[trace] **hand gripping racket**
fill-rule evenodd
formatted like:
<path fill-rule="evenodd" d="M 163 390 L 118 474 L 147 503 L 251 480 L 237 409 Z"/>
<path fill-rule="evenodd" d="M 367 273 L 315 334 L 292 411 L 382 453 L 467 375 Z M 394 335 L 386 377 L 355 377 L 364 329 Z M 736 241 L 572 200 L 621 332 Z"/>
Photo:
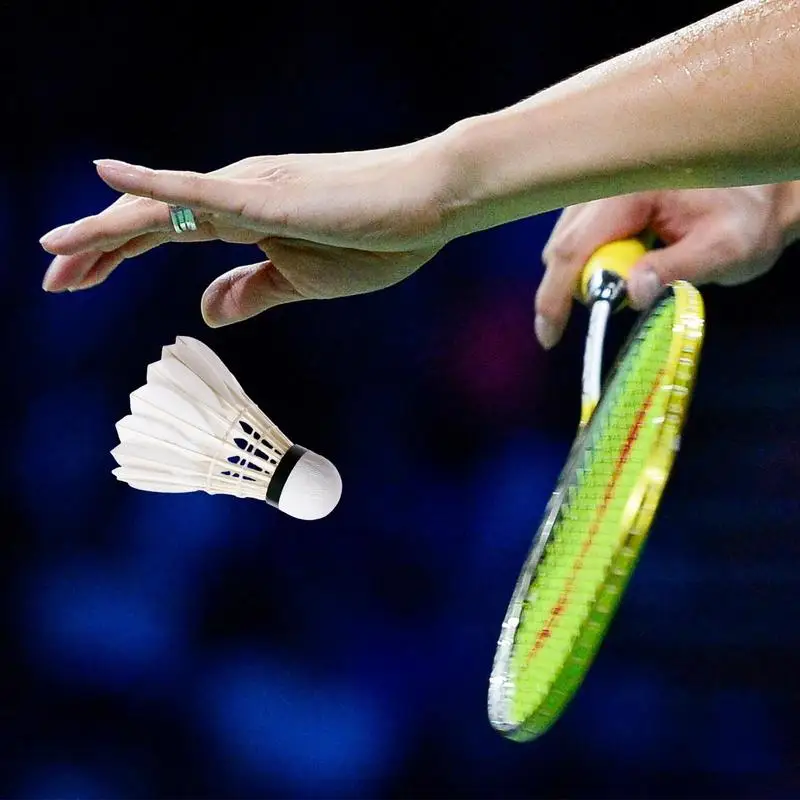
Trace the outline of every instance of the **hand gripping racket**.
<path fill-rule="evenodd" d="M 524 742 L 542 734 L 556 721 L 584 678 L 594 658 L 637 561 L 673 465 L 697 369 L 704 330 L 704 309 L 699 291 L 682 280 L 669 285 L 650 309 L 643 313 L 619 354 L 601 391 L 603 342 L 610 313 L 626 304 L 625 277 L 647 249 L 642 240 L 631 239 L 604 245 L 589 259 L 581 278 L 581 294 L 591 309 L 584 358 L 581 417 L 578 432 L 518 580 L 503 623 L 490 679 L 488 709 L 491 725 L 508 738 Z"/>

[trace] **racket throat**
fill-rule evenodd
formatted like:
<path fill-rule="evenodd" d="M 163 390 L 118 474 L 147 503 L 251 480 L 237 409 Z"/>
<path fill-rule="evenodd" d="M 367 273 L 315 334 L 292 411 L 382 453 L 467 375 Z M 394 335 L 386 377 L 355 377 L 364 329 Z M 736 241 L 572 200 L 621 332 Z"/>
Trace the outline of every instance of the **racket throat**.
<path fill-rule="evenodd" d="M 582 396 L 580 426 L 582 429 L 589 422 L 599 402 L 602 382 L 602 362 L 605 336 L 608 322 L 612 309 L 612 301 L 604 299 L 598 299 L 591 306 L 589 325 L 586 339 L 583 364 L 582 383 Z"/>

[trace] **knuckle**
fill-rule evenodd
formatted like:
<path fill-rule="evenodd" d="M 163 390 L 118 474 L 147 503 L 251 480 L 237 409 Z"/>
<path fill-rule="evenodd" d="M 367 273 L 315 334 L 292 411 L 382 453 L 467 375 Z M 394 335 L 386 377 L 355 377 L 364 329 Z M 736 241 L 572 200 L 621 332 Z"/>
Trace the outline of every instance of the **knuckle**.
<path fill-rule="evenodd" d="M 275 159 L 263 162 L 258 176 L 262 181 L 277 185 L 283 185 L 291 182 L 296 179 L 296 170 L 284 161 Z"/>
<path fill-rule="evenodd" d="M 752 248 L 752 243 L 747 235 L 737 226 L 730 225 L 721 230 L 719 235 L 716 239 L 715 247 L 717 252 L 717 258 L 726 263 L 735 263 L 746 259 Z"/>
<path fill-rule="evenodd" d="M 566 232 L 550 240 L 544 248 L 542 256 L 545 264 L 549 265 L 569 262 L 576 256 L 576 244 L 574 235 Z"/>
<path fill-rule="evenodd" d="M 206 181 L 205 176 L 198 173 L 188 172 L 181 175 L 181 181 L 187 191 L 193 194 L 196 194 L 202 190 Z"/>

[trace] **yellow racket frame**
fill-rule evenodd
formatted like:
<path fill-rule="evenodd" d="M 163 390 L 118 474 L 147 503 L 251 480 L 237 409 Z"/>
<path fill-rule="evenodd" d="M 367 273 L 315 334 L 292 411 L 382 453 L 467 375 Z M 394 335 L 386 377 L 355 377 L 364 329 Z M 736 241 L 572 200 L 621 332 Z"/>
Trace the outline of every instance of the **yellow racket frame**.
<path fill-rule="evenodd" d="M 701 295 L 691 284 L 681 281 L 670 284 L 656 308 L 671 294 L 674 301 L 672 337 L 659 379 L 660 390 L 668 392 L 663 418 L 653 421 L 658 427 L 654 442 L 628 495 L 621 518 L 617 547 L 605 574 L 595 582 L 594 597 L 564 660 L 550 675 L 536 675 L 537 684 L 549 687 L 535 707 L 524 712 L 517 696 L 520 689 L 513 668 L 517 633 L 532 591 L 536 589 L 537 570 L 546 552 L 549 539 L 562 510 L 569 487 L 575 485 L 573 478 L 585 455 L 587 438 L 592 435 L 591 423 L 581 427 L 519 578 L 504 620 L 490 679 L 488 708 L 491 725 L 506 737 L 518 741 L 527 741 L 544 733 L 555 721 L 580 685 L 601 643 L 639 556 L 668 479 L 679 444 L 682 427 L 690 399 L 704 334 L 704 309 Z M 608 264 L 615 266 L 617 274 L 632 260 L 638 260 L 642 254 L 641 245 L 617 242 L 611 244 Z M 620 368 L 651 312 L 646 312 L 629 338 L 606 382 L 606 388 Z M 605 390 L 598 409 L 602 409 L 607 399 Z"/>

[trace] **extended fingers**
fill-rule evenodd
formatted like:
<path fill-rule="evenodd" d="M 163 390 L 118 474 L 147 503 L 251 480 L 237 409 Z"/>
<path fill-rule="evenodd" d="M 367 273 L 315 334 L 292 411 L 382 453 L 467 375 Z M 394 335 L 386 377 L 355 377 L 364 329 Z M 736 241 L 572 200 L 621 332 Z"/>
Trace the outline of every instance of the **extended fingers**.
<path fill-rule="evenodd" d="M 210 212 L 238 216 L 242 214 L 248 189 L 247 182 L 221 176 L 186 171 L 156 170 L 115 161 L 104 160 L 97 162 L 98 174 L 109 185 L 117 190 L 171 204 L 182 205 Z"/>
<path fill-rule="evenodd" d="M 91 288 L 105 281 L 116 268 L 125 260 L 142 254 L 169 241 L 171 237 L 167 234 L 149 234 L 133 239 L 117 250 L 102 255 L 83 276 L 80 280 L 70 287 L 73 290 L 81 290 Z"/>
<path fill-rule="evenodd" d="M 205 226 L 195 231 L 180 235 L 170 232 L 151 233 L 136 237 L 107 252 L 99 251 L 63 256 L 56 256 L 47 271 L 42 285 L 46 291 L 53 292 L 71 291 L 90 288 L 103 282 L 124 260 L 140 255 L 163 244 L 180 238 L 181 241 L 207 241 L 216 238 Z"/>
<path fill-rule="evenodd" d="M 65 255 L 56 255 L 44 276 L 43 287 L 46 291 L 55 292 L 89 288 L 103 282 L 122 261 L 142 254 L 158 246 L 171 241 L 192 242 L 209 241 L 219 237 L 210 223 L 201 223 L 196 230 L 178 234 L 172 228 L 171 223 L 168 230 L 114 240 L 114 244 L 107 244 L 102 248 Z"/>
<path fill-rule="evenodd" d="M 43 282 L 43 288 L 50 293 L 89 288 L 103 281 L 123 260 L 143 253 L 169 240 L 168 234 L 147 234 L 128 241 L 123 245 L 108 252 L 96 251 L 71 255 L 59 255 L 54 258 L 45 275 Z"/>
<path fill-rule="evenodd" d="M 113 251 L 132 239 L 146 234 L 172 231 L 169 205 L 187 206 L 199 213 L 238 217 L 248 203 L 253 207 L 255 194 L 252 182 L 212 175 L 187 172 L 159 171 L 121 163 L 101 161 L 97 166 L 100 177 L 113 188 L 135 197 L 127 202 L 117 202 L 101 213 L 55 229 L 39 240 L 45 250 L 58 255 L 71 255 L 92 251 Z"/>
<path fill-rule="evenodd" d="M 42 237 L 40 243 L 45 250 L 56 255 L 72 255 L 94 251 L 110 252 L 134 238 L 149 233 L 172 230 L 168 207 L 162 203 L 138 199 L 130 202 L 115 204 L 100 213 L 57 228 Z"/>
<path fill-rule="evenodd" d="M 72 255 L 59 255 L 54 258 L 47 270 L 43 279 L 42 288 L 49 292 L 60 292 L 65 291 L 77 285 L 92 268 L 97 261 L 105 255 L 101 250 L 87 253 L 80 253 Z"/>

